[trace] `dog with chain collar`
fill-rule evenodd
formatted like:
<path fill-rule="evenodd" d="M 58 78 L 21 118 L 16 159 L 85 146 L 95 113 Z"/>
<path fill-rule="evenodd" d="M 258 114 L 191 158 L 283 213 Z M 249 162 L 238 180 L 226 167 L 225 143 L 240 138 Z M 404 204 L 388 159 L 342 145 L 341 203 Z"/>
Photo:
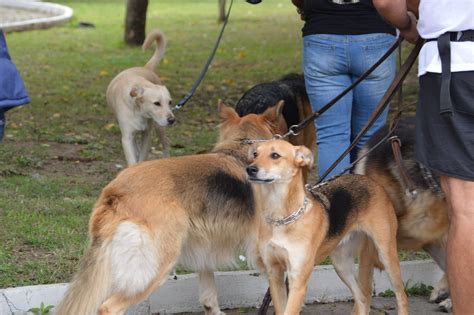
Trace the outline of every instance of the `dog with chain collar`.
<path fill-rule="evenodd" d="M 340 176 L 307 195 L 303 182 L 302 169 L 311 167 L 313 163 L 313 155 L 310 150 L 303 146 L 294 146 L 282 140 L 271 140 L 257 143 L 250 151 L 250 157 L 253 161 L 247 168 L 248 179 L 252 182 L 260 223 L 257 251 L 257 264 L 267 274 L 276 314 L 299 314 L 313 266 L 329 255 L 340 278 L 350 289 L 354 298 L 354 306 L 352 314 L 369 314 L 372 289 L 373 266 L 386 270 L 393 285 L 397 300 L 398 314 L 408 314 L 408 305 L 401 276 L 396 244 L 397 222 L 393 206 L 383 187 L 365 176 L 359 175 Z M 359 255 L 359 276 L 355 274 L 354 255 Z M 289 294 L 287 295 L 284 279 L 285 270 L 289 281 Z"/>

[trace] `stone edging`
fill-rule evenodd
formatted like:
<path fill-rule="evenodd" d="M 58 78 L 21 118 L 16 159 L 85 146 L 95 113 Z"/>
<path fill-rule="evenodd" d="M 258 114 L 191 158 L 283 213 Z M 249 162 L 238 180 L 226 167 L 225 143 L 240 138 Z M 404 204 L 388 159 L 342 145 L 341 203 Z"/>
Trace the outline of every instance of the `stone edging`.
<path fill-rule="evenodd" d="M 73 10 L 66 6 L 53 3 L 16 0 L 0 0 L 0 8 L 3 7 L 11 9 L 16 9 L 26 11 L 34 11 L 43 13 L 47 13 L 52 16 L 32 18 L 24 20 L 5 22 L 0 21 L 0 29 L 5 32 L 20 31 L 31 29 L 48 28 L 68 21 L 73 16 Z"/>
<path fill-rule="evenodd" d="M 178 276 L 178 280 L 169 280 L 161 287 L 156 290 L 146 301 L 130 309 L 126 314 L 130 315 L 148 315 L 152 313 L 171 313 L 200 311 L 201 307 L 198 301 L 198 283 L 196 274 Z M 259 305 L 267 288 L 267 280 L 256 271 L 235 271 L 233 272 L 216 272 L 216 278 L 220 305 L 224 309 L 243 307 L 255 307 Z M 0 314 L 27 314 L 26 310 L 39 306 L 42 302 L 46 305 L 57 305 L 61 299 L 67 287 L 67 284 L 53 284 L 3 289 L 0 289 Z M 317 266 L 313 271 L 305 301 L 306 303 L 323 302 L 331 302 L 345 300 L 352 298 L 350 292 L 337 276 L 332 266 Z M 418 283 L 423 283 L 427 285 L 435 285 L 441 276 L 441 271 L 434 262 L 428 260 L 424 261 L 413 261 L 400 263 L 404 281 L 410 287 Z M 374 272 L 374 293 L 377 294 L 391 288 L 390 282 L 385 272 Z"/>

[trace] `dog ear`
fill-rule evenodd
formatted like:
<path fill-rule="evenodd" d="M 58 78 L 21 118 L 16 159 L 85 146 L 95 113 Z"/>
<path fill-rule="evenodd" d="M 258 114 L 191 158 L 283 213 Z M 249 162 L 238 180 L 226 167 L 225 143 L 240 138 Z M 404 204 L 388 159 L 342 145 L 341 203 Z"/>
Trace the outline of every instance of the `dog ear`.
<path fill-rule="evenodd" d="M 295 152 L 295 160 L 294 158 L 295 164 L 299 167 L 308 167 L 310 170 L 312 167 L 314 162 L 314 158 L 313 154 L 307 147 L 303 146 L 297 146 Z"/>
<path fill-rule="evenodd" d="M 267 109 L 263 114 L 264 119 L 271 123 L 275 124 L 276 123 L 281 119 L 283 118 L 282 113 L 284 105 L 285 104 L 283 100 L 281 100 L 274 106 L 272 106 Z"/>
<path fill-rule="evenodd" d="M 143 88 L 138 86 L 134 86 L 130 91 L 130 93 L 129 93 L 132 98 L 138 98 L 142 96 L 143 96 L 144 90 Z"/>
<path fill-rule="evenodd" d="M 232 107 L 228 106 L 227 106 L 220 100 L 218 104 L 218 110 L 219 116 L 223 122 L 233 119 L 235 119 L 239 118 L 238 114 L 236 112 Z"/>

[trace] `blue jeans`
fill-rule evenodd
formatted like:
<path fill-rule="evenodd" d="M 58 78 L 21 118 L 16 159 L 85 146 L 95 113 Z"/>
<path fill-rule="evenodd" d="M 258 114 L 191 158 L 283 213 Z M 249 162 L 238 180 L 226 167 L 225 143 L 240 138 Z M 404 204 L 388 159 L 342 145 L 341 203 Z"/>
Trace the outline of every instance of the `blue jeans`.
<path fill-rule="evenodd" d="M 303 38 L 303 65 L 306 87 L 313 111 L 317 111 L 330 101 L 351 84 L 369 68 L 386 52 L 396 39 L 393 35 L 381 33 L 359 35 L 334 35 L 328 34 L 308 35 Z M 372 112 L 389 86 L 395 75 L 396 69 L 395 52 L 368 77 L 315 121 L 317 133 L 318 157 L 318 172 L 320 177 L 344 151 L 366 123 Z M 334 175 L 350 164 L 350 159 L 354 160 L 358 151 L 371 135 L 385 123 L 388 111 L 388 107 L 380 116 L 351 153 L 352 158 L 347 155 L 329 175 Z"/>

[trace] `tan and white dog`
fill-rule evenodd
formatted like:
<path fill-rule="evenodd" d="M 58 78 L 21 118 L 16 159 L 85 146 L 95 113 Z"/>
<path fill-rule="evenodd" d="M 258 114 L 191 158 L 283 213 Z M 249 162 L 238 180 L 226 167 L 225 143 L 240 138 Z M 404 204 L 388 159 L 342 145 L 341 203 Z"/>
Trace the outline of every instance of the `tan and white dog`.
<path fill-rule="evenodd" d="M 119 124 L 122 135 L 122 144 L 127 164 L 132 165 L 138 162 L 146 160 L 150 149 L 153 126 L 155 125 L 163 150 L 163 157 L 169 157 L 169 142 L 165 134 L 164 127 L 171 125 L 176 121 L 171 108 L 171 97 L 169 91 L 162 83 L 159 77 L 154 70 L 164 55 L 166 40 L 161 30 L 155 29 L 148 34 L 143 44 L 143 50 L 147 50 L 156 41 L 156 49 L 150 60 L 142 67 L 133 67 L 119 73 L 109 84 L 106 94 L 108 104 L 115 114 Z M 137 138 L 137 134 L 141 134 L 141 142 Z"/>
<path fill-rule="evenodd" d="M 399 250 L 412 250 L 417 251 L 424 250 L 429 253 L 442 270 L 446 271 L 446 260 L 447 254 L 446 243 L 449 224 L 447 200 L 441 190 L 439 176 L 432 173 L 415 160 L 415 117 L 402 117 L 392 135 L 398 137 L 401 143 L 402 164 L 412 183 L 417 192 L 416 195 L 407 194 L 407 187 L 404 181 L 399 164 L 395 160 L 394 153 L 390 141 L 381 141 L 388 134 L 388 125 L 384 126 L 371 137 L 359 153 L 360 155 L 367 154 L 356 166 L 355 173 L 365 175 L 369 177 L 384 187 L 393 203 L 398 221 L 398 229 L 397 238 Z M 446 274 L 445 273 L 430 295 L 430 301 L 438 303 L 440 308 L 444 311 L 451 311 L 452 305 L 449 295 L 449 288 Z"/>
<path fill-rule="evenodd" d="M 288 315 L 298 314 L 303 303 L 308 282 L 314 266 L 329 255 L 337 273 L 345 284 L 350 288 L 355 301 L 352 314 L 369 314 L 372 289 L 373 264 L 386 270 L 392 283 L 397 300 L 398 314 L 408 314 L 408 305 L 401 276 L 396 244 L 397 222 L 393 206 L 383 188 L 367 177 L 359 175 L 342 176 L 311 192 L 313 196 L 306 194 L 302 174 L 302 168 L 311 166 L 313 162 L 313 155 L 310 150 L 303 146 L 294 146 L 282 140 L 275 140 L 260 143 L 251 150 L 250 156 L 254 160 L 247 168 L 248 177 L 252 183 L 257 204 L 257 214 L 261 216 L 258 244 L 259 265 L 267 273 L 276 313 Z M 360 249 L 359 262 L 359 275 L 355 275 L 354 256 Z M 284 275 L 286 271 L 289 282 L 289 294 L 287 298 Z"/>
<path fill-rule="evenodd" d="M 139 163 L 124 170 L 104 188 L 93 210 L 90 221 L 90 236 L 91 244 L 82 262 L 81 267 L 68 289 L 64 299 L 55 311 L 56 315 L 113 315 L 123 314 L 127 307 L 144 299 L 157 287 L 165 282 L 171 269 L 178 261 L 188 269 L 199 271 L 200 299 L 206 315 L 220 315 L 213 270 L 231 266 L 238 250 L 245 250 L 255 242 L 258 226 L 253 193 L 245 171 L 248 162 L 248 146 L 241 143 L 242 139 L 270 138 L 283 117 L 281 113 L 283 103 L 270 108 L 260 115 L 252 114 L 241 117 L 231 108 L 220 104 L 219 113 L 221 120 L 219 140 L 211 153 L 170 158 Z"/>

